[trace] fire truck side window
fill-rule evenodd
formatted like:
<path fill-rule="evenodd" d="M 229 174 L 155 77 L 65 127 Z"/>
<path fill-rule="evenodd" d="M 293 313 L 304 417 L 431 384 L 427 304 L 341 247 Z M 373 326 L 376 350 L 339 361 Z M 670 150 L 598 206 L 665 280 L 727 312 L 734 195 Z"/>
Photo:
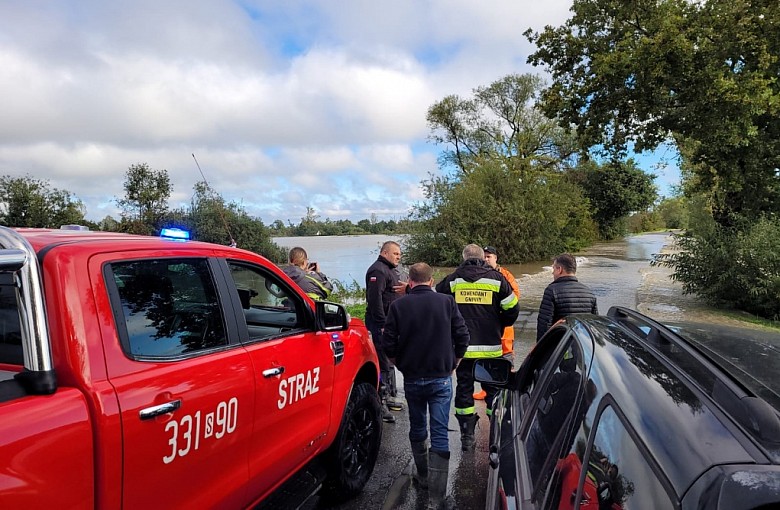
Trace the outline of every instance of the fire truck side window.
<path fill-rule="evenodd" d="M 125 349 L 131 357 L 152 358 L 166 358 L 182 356 L 227 345 L 224 323 L 214 283 L 205 259 L 160 259 L 115 263 L 111 266 L 121 302 L 122 316 L 127 333 Z"/>
<path fill-rule="evenodd" d="M 245 264 L 233 262 L 229 262 L 229 267 L 238 293 L 247 327 L 250 341 L 262 340 L 298 331 L 305 327 L 305 321 L 302 311 L 304 306 L 299 296 L 293 291 L 284 285 L 281 280 L 272 274 L 259 268 Z"/>

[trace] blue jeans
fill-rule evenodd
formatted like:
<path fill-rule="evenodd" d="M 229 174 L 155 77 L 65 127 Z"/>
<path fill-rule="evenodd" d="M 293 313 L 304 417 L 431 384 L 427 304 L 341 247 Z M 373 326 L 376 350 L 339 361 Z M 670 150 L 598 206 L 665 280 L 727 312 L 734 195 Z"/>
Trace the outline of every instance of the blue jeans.
<path fill-rule="evenodd" d="M 404 389 L 408 407 L 410 427 L 409 438 L 411 442 L 424 442 L 428 435 L 428 414 L 430 414 L 430 429 L 431 449 L 440 452 L 449 452 L 448 424 L 449 414 L 452 398 L 452 380 L 450 376 L 437 378 L 404 379 Z"/>

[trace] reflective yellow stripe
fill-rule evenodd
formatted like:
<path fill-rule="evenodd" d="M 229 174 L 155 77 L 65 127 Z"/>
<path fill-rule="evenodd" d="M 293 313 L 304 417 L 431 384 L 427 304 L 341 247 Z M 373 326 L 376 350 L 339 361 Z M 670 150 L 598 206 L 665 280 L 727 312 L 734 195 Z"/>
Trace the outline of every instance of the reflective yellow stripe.
<path fill-rule="evenodd" d="M 499 292 L 501 282 L 498 280 L 486 278 L 482 278 L 474 282 L 469 282 L 462 278 L 456 278 L 450 282 L 450 288 L 453 293 L 458 289 L 465 289 L 486 290 L 494 292 Z"/>
<path fill-rule="evenodd" d="M 458 415 L 470 415 L 475 413 L 476 409 L 473 405 L 472 407 L 464 408 L 455 408 L 455 414 Z"/>
<path fill-rule="evenodd" d="M 518 302 L 518 298 L 512 293 L 511 294 L 501 301 L 501 307 L 505 310 L 513 308 Z"/>
<path fill-rule="evenodd" d="M 494 358 L 501 357 L 503 353 L 501 344 L 497 346 L 491 345 L 477 345 L 471 346 L 470 344 L 463 358 L 471 359 Z"/>
<path fill-rule="evenodd" d="M 488 417 L 492 416 L 493 412 L 492 409 L 488 408 L 486 408 L 485 412 Z"/>

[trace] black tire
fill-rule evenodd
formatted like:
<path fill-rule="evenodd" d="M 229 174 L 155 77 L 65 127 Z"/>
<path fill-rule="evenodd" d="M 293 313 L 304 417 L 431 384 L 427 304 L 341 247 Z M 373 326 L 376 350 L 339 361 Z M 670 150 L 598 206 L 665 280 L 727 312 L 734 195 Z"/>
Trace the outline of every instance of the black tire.
<path fill-rule="evenodd" d="M 361 383 L 353 387 L 335 442 L 326 453 L 328 476 L 323 484 L 322 495 L 327 499 L 333 501 L 341 501 L 352 498 L 361 491 L 372 474 L 379 452 L 382 434 L 381 405 L 376 388 L 367 383 Z"/>

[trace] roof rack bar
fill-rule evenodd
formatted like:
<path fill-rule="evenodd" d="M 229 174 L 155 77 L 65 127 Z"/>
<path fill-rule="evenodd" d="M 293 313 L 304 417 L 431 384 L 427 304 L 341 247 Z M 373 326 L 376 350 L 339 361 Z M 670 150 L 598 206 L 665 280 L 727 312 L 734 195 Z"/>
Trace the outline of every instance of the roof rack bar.
<path fill-rule="evenodd" d="M 38 261 L 34 250 L 27 240 L 15 231 L 9 228 L 0 226 L 0 247 L 5 248 L 0 251 L 0 271 L 13 272 L 17 283 L 16 293 L 19 312 L 25 368 L 34 372 L 48 372 L 53 368 L 46 315 L 42 293 L 42 286 Z"/>

